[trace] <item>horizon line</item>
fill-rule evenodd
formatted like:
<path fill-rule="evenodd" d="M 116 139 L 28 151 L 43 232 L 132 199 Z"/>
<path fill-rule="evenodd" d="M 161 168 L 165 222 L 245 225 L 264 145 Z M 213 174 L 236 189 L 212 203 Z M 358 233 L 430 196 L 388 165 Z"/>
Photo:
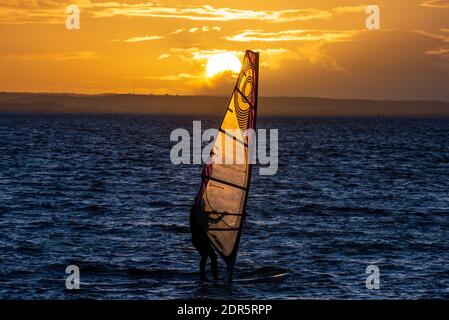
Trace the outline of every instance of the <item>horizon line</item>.
<path fill-rule="evenodd" d="M 114 92 L 92 93 L 63 92 L 29 91 L 0 91 L 0 94 L 18 94 L 41 95 L 55 95 L 78 96 L 83 96 L 88 97 L 99 96 L 128 95 L 126 96 L 168 97 L 197 97 L 220 98 L 228 98 L 228 95 L 213 95 L 197 94 L 199 95 L 191 94 L 180 94 L 158 93 L 160 94 L 152 93 L 118 93 Z M 383 99 L 375 98 L 345 98 L 329 97 L 307 96 L 286 96 L 280 95 L 278 96 L 260 96 L 260 98 L 286 98 L 293 99 L 297 98 L 310 99 L 337 100 L 367 101 L 388 101 L 399 102 L 403 101 L 420 102 L 438 102 L 449 103 L 449 100 L 431 99 L 420 99 L 402 98 L 398 99 L 388 98 Z"/>

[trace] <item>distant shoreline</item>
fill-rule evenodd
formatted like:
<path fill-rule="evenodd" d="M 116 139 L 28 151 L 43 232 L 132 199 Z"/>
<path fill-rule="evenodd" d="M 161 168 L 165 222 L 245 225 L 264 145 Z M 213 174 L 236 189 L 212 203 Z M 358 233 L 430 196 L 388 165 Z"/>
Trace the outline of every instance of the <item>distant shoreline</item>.
<path fill-rule="evenodd" d="M 0 112 L 57 113 L 80 113 L 141 114 L 168 115 L 222 115 L 226 106 L 229 102 L 230 97 L 220 96 L 195 96 L 161 95 L 109 94 L 98 94 L 90 95 L 86 94 L 34 93 L 24 93 L 0 92 Z M 434 100 L 379 100 L 357 99 L 342 99 L 303 97 L 260 97 L 258 114 L 262 116 L 400 116 L 449 117 L 449 102 Z"/>

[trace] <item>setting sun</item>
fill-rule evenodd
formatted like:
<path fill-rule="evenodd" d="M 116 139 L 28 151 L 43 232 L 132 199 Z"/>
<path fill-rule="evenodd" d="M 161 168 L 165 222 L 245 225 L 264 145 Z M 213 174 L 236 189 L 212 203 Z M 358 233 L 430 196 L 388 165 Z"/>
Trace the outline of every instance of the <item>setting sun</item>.
<path fill-rule="evenodd" d="M 234 73 L 238 73 L 241 68 L 241 64 L 238 58 L 234 54 L 230 53 L 219 53 L 214 55 L 209 58 L 207 63 L 206 70 L 208 77 L 212 77 L 216 75 L 225 71 L 230 71 Z"/>

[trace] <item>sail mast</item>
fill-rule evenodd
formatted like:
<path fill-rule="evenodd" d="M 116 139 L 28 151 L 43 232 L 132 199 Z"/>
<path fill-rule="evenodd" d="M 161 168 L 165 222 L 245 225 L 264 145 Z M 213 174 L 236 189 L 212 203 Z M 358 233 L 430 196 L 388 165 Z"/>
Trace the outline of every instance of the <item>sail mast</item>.
<path fill-rule="evenodd" d="M 250 183 L 251 185 L 252 165 L 253 165 L 250 160 L 248 164 L 249 167 L 248 172 L 248 176 L 247 191 L 245 197 L 244 203 L 243 220 L 240 225 L 236 242 L 233 252 L 231 255 L 228 269 L 229 273 L 229 279 L 231 279 L 234 266 L 239 245 L 241 235 L 246 218 L 246 207 L 249 193 Z M 254 97 L 255 95 L 253 110 L 249 111 L 254 113 L 253 119 L 250 117 L 248 117 L 248 124 L 247 126 L 255 131 L 256 130 L 257 108 L 258 99 L 259 65 L 259 52 L 253 52 L 254 56 L 255 79 L 256 79 L 254 87 Z M 248 158 L 252 156 L 252 152 L 248 151 Z M 252 144 L 250 148 L 256 148 Z M 250 121 L 252 120 L 253 122 L 252 127 Z M 236 86 L 239 85 L 237 81 Z M 251 137 L 248 134 L 247 137 Z"/>

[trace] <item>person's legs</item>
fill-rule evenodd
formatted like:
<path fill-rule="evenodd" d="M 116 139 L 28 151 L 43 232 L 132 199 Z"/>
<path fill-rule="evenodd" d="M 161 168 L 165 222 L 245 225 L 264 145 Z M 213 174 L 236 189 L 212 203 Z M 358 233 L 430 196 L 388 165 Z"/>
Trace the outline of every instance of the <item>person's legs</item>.
<path fill-rule="evenodd" d="M 218 279 L 217 256 L 212 246 L 209 242 L 208 238 L 206 236 L 202 237 L 192 237 L 192 242 L 194 246 L 201 255 L 200 266 L 200 276 L 202 281 L 207 281 L 206 272 L 205 270 L 208 257 L 210 257 L 211 261 L 211 269 L 214 279 L 216 280 Z"/>
<path fill-rule="evenodd" d="M 217 261 L 217 257 L 216 253 L 212 250 L 210 255 L 211 263 L 211 268 L 214 280 L 218 280 L 218 272 Z"/>
<path fill-rule="evenodd" d="M 233 275 L 233 270 L 235 261 L 235 257 L 233 260 L 227 263 L 228 279 L 229 282 L 232 281 Z"/>
<path fill-rule="evenodd" d="M 200 277 L 201 281 L 205 281 L 207 280 L 205 270 L 205 268 L 208 256 L 206 255 L 201 255 L 200 266 Z"/>
<path fill-rule="evenodd" d="M 192 241 L 193 245 L 200 255 L 201 256 L 200 263 L 200 277 L 201 281 L 206 281 L 206 274 L 205 269 L 207 261 L 208 254 L 206 250 L 206 253 L 203 247 L 205 247 L 204 246 L 201 241 L 201 237 L 200 239 L 196 234 L 192 234 Z"/>

